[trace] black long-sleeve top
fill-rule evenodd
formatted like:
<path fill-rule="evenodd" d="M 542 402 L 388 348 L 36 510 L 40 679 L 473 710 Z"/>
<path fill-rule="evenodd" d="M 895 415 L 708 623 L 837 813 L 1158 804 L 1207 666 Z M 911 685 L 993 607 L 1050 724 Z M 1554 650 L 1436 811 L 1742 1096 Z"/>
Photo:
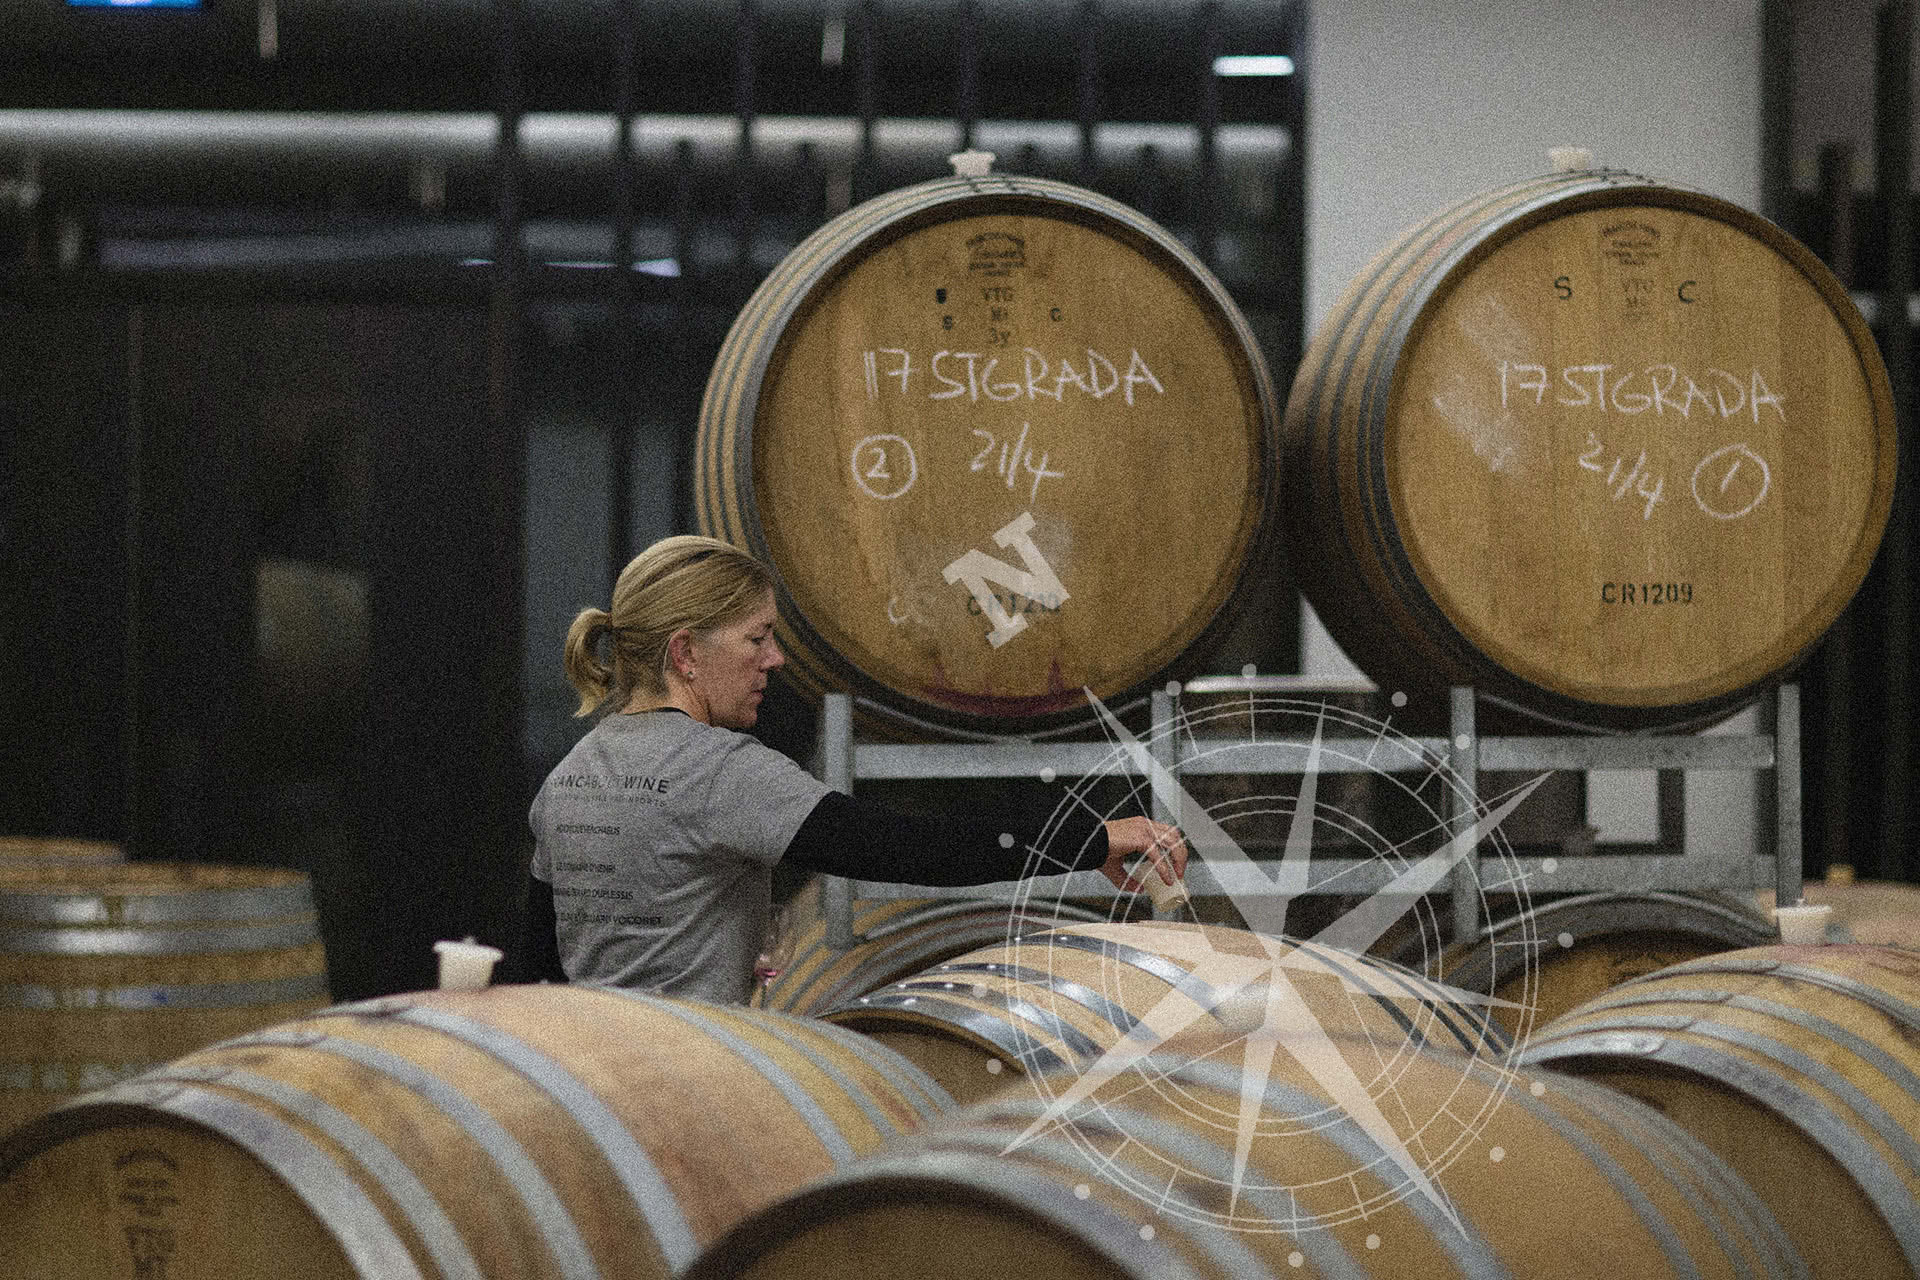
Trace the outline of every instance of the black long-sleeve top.
<path fill-rule="evenodd" d="M 1078 810 L 1064 818 L 1046 845 L 1050 850 L 1077 851 L 1078 857 L 1034 867 L 1032 849 L 1039 844 L 1039 832 L 1014 832 L 1010 841 L 1003 821 L 987 822 L 968 816 L 931 817 L 909 813 L 832 791 L 821 798 L 789 843 L 782 859 L 815 872 L 868 881 L 947 887 L 1017 880 L 1028 874 L 1053 874 L 1099 868 L 1110 853 L 1105 827 L 1090 810 Z M 552 885 L 529 874 L 522 903 L 518 941 L 502 972 L 508 981 L 567 981 L 559 956 Z"/>

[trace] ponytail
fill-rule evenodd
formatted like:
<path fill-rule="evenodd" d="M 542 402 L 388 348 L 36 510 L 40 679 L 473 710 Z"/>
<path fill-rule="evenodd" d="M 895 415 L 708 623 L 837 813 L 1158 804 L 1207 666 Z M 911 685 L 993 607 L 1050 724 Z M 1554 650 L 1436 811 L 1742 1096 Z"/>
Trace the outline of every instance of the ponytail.
<path fill-rule="evenodd" d="M 612 667 L 598 657 L 600 641 L 612 633 L 612 617 L 605 609 L 589 607 L 580 611 L 570 625 L 565 644 L 563 659 L 566 678 L 579 695 L 580 703 L 574 716 L 586 716 L 602 705 L 613 691 L 614 673 Z"/>

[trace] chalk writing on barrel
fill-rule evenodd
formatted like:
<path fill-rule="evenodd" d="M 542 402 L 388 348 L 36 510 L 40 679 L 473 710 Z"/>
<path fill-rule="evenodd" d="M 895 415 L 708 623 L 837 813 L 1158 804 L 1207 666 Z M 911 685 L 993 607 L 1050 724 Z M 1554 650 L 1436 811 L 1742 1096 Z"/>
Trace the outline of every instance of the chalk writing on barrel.
<path fill-rule="evenodd" d="M 1771 473 L 1767 462 L 1744 441 L 1717 447 L 1700 459 L 1692 471 L 1690 487 L 1697 506 L 1707 515 L 1717 520 L 1734 520 L 1747 515 L 1757 508 L 1770 491 Z M 1579 467 L 1601 477 L 1616 502 L 1626 498 L 1630 493 L 1644 500 L 1643 520 L 1650 520 L 1664 493 L 1665 474 L 1657 465 L 1649 465 L 1648 451 L 1641 447 L 1631 457 L 1624 451 L 1614 451 L 1593 431 L 1586 434 L 1586 448 L 1577 459 Z"/>
<path fill-rule="evenodd" d="M 993 625 L 986 638 L 996 650 L 1028 627 L 1025 614 L 1010 614 L 987 584 L 991 582 L 1027 599 L 1043 602 L 1046 607 L 1057 610 L 1070 596 L 1030 535 L 1036 521 L 1030 512 L 1025 512 L 991 535 L 996 545 L 1015 550 L 1026 568 L 1020 569 L 974 548 L 944 567 L 943 576 L 948 584 L 964 583 L 982 613 Z"/>
<path fill-rule="evenodd" d="M 1023 469 L 1031 478 L 1029 503 L 1036 497 L 1040 481 L 1044 478 L 1064 478 L 1065 472 L 1048 469 L 1050 454 L 1042 452 L 1037 467 L 1033 459 L 1033 448 L 1026 443 L 1032 425 L 1023 421 L 1018 438 L 1010 444 L 998 438 L 991 431 L 975 428 L 971 433 L 974 437 L 985 439 L 985 444 L 970 462 L 970 471 L 981 472 L 993 463 L 996 444 L 998 448 L 997 474 L 1003 477 L 1008 488 L 1013 489 L 1017 477 Z"/>
<path fill-rule="evenodd" d="M 1056 355 L 1053 359 L 1031 347 L 1024 348 L 1018 357 L 942 349 L 918 358 L 910 349 L 883 347 L 862 352 L 863 383 L 869 400 L 888 393 L 938 400 L 992 401 L 1049 400 L 1062 403 L 1071 394 L 1102 401 L 1115 394 L 1130 407 L 1150 394 L 1165 395 L 1166 389 L 1139 350 L 1131 348 L 1123 370 L 1117 360 L 1093 348 Z"/>
<path fill-rule="evenodd" d="M 1708 516 L 1722 520 L 1737 519 L 1754 510 L 1767 495 L 1772 477 L 1767 463 L 1743 441 L 1723 446 L 1704 456 L 1693 472 L 1691 486 L 1696 503 Z"/>
<path fill-rule="evenodd" d="M 1764 407 L 1784 421 L 1786 417 L 1785 398 L 1772 391 L 1760 369 L 1754 368 L 1743 378 L 1713 366 L 1696 375 L 1667 362 L 1632 370 L 1601 362 L 1562 366 L 1556 384 L 1546 365 L 1501 360 L 1496 365 L 1502 409 L 1518 404 L 1544 405 L 1551 390 L 1555 406 L 1632 415 L 1653 411 L 1657 417 L 1671 412 L 1690 419 L 1694 413 L 1725 418 L 1746 415 L 1758 426 Z"/>
<path fill-rule="evenodd" d="M 1601 460 L 1607 446 L 1592 432 L 1587 432 L 1587 450 L 1579 457 L 1579 465 L 1584 469 L 1605 475 L 1607 484 L 1617 502 L 1631 492 L 1646 500 L 1642 520 L 1651 519 L 1655 506 L 1661 499 L 1664 489 L 1664 474 L 1657 475 L 1647 469 L 1647 454 L 1643 448 L 1624 475 L 1620 474 L 1625 455 L 1615 455 L 1609 468 Z"/>
<path fill-rule="evenodd" d="M 917 477 L 917 461 L 910 443 L 897 434 L 878 434 L 865 437 L 855 444 L 850 455 L 850 466 L 856 483 L 864 493 L 879 500 L 889 500 L 899 497 L 911 488 Z"/>

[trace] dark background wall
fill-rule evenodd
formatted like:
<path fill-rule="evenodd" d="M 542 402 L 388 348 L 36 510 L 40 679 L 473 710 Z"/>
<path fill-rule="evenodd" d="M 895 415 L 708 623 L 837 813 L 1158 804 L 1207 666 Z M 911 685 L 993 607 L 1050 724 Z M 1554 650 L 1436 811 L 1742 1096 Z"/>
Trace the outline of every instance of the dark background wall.
<path fill-rule="evenodd" d="M 572 613 L 606 598 L 617 565 L 658 535 L 691 529 L 690 444 L 705 377 L 731 320 L 764 273 L 825 218 L 872 193 L 947 173 L 946 154 L 971 144 L 1000 150 L 1000 169 L 1076 181 L 1132 202 L 1170 225 L 1229 281 L 1282 368 L 1299 347 L 1298 88 L 1215 78 L 1209 50 L 1283 53 L 1297 41 L 1299 13 L 1276 4 L 336 4 L 281 0 L 268 41 L 256 5 L 207 1 L 198 12 L 91 12 L 6 0 L 0 26 L 13 71 L 0 86 L 0 330 L 6 750 L 0 830 L 117 839 L 136 857 L 295 865 L 314 876 L 336 997 L 429 985 L 433 939 L 468 934 L 505 941 L 527 847 L 525 812 L 538 781 L 581 731 L 557 656 Z M 1231 642 L 1270 669 L 1288 668 L 1296 605 L 1277 564 L 1274 585 Z M 762 735 L 799 757 L 810 749 L 814 711 L 794 694 L 770 705 Z"/>

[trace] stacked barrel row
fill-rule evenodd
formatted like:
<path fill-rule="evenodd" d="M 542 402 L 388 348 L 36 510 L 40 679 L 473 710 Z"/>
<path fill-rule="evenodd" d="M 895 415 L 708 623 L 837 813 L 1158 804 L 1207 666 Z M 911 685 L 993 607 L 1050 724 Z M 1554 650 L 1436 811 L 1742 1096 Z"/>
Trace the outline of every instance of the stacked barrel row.
<path fill-rule="evenodd" d="M 1011 1019 L 976 1040 L 961 1032 L 943 1042 L 967 1070 L 897 1051 L 884 1027 L 863 1035 L 850 1025 L 881 1015 L 885 1000 L 849 995 L 842 1016 L 808 1018 L 575 985 L 503 986 L 485 990 L 421 992 L 326 1008 L 207 1046 L 39 1115 L 0 1141 L 0 1256 L 7 1274 L 64 1277 L 172 1272 L 219 1277 L 261 1276 L 291 1267 L 303 1275 L 367 1277 L 672 1275 L 683 1271 L 732 1224 L 864 1159 L 955 1107 L 936 1072 L 980 1097 L 1038 1067 L 1059 1068 L 1115 1046 L 1169 994 L 1184 990 L 1204 1015 L 1173 1038 L 1183 1051 L 1204 1057 L 1241 1039 L 1263 996 L 1239 992 L 1240 1013 L 1207 993 L 1236 994 L 1215 970 L 1223 965 L 1246 984 L 1273 956 L 1248 933 L 1084 923 L 1049 931 L 1036 922 L 1037 937 L 1057 940 L 1064 981 L 1050 985 L 1035 969 L 1045 954 L 1005 940 L 881 989 L 976 974 L 948 1003 Z M 1392 1045 L 1430 1035 L 1459 1050 L 1507 1043 L 1497 1029 L 1408 976 L 1362 959 L 1301 953 L 1326 1024 Z M 1117 961 L 1129 976 L 1120 1001 L 1072 1025 L 1022 1020 L 1031 1008 L 1082 992 Z M 915 1021 L 911 1000 L 898 1025 L 941 1043 L 949 1028 Z"/>
<path fill-rule="evenodd" d="M 0 1140 L 0 1273 L 58 1280 L 124 1275 L 355 1277 L 359 1279 L 673 1276 L 731 1223 L 928 1121 L 952 1103 L 926 1075 L 883 1047 L 825 1022 L 583 986 L 547 985 L 414 993 L 333 1007 L 217 1043 L 42 1115 Z"/>
<path fill-rule="evenodd" d="M 1048 732 L 1198 668 L 1227 624 L 1254 605 L 1258 569 L 1281 556 L 1333 635 L 1381 689 L 1412 691 L 1426 709 L 1461 684 L 1525 723 L 1603 732 L 1694 729 L 1751 703 L 1794 669 L 1853 596 L 1876 550 L 1891 499 L 1896 435 L 1886 373 L 1858 310 L 1813 254 L 1753 213 L 1673 183 L 1589 170 L 1533 179 L 1478 195 L 1414 228 L 1370 263 L 1319 326 L 1280 415 L 1247 325 L 1205 270 L 1162 228 L 1074 187 L 987 175 L 924 183 L 848 213 L 803 245 L 751 301 L 718 359 L 702 413 L 699 510 L 707 530 L 755 549 L 779 576 L 783 635 L 805 690 L 850 689 L 871 730 L 959 736 Z M 1324 1043 L 1260 1085 L 1164 1035 L 1171 990 L 1213 989 L 1164 953 L 1083 927 L 952 959 L 824 1011 L 921 1063 L 975 1112 L 877 1163 L 861 1166 L 741 1227 L 703 1263 L 702 1275 L 993 1274 L 1015 1265 L 1065 1275 L 1441 1274 L 1803 1274 L 1835 1265 L 1822 1241 L 1806 1252 L 1720 1147 L 1613 1091 L 1487 1052 L 1493 1040 L 1571 1015 L 1601 991 L 1684 962 L 1772 942 L 1772 921 L 1733 895 L 1616 892 L 1517 905 L 1473 940 L 1401 939 L 1404 960 L 1491 1003 L 1465 1006 L 1427 978 L 1372 1006 L 1446 1010 L 1417 1035 L 1400 1022 L 1405 1069 L 1382 1066 L 1382 1027 L 1333 1020 Z M 1453 1136 L 1490 1164 L 1422 1182 L 1409 1146 L 1363 1116 L 1363 1077 L 1405 1103 L 1437 1089 L 1475 1118 Z M 1360 1130 L 1321 1142 L 1299 1123 L 1271 1150 L 1206 1118 L 1245 1112 L 1254 1093 L 1279 1116 L 1335 1116 Z M 1263 1041 L 1275 982 L 1200 1005 L 1244 1033 L 1237 1052 L 1289 1056 Z M 1154 1084 L 1093 1068 L 1150 1043 L 1173 1051 Z M 1290 1170 L 1294 1160 L 1354 1188 L 1358 1227 Z M 1387 1208 L 1451 1222 L 1418 1252 L 1409 1223 L 1374 1231 Z M 1381 798 L 1343 795 L 1340 812 L 1372 816 Z M 1239 796 L 1192 788 L 1224 820 Z M 1419 1130 L 1422 1149 L 1458 1154 L 1441 1129 Z M 1356 823 L 1344 834 L 1379 854 L 1379 833 Z M 1254 1222 L 1312 1227 L 1260 1241 Z M 1481 1028 L 1450 1044 L 1436 1027 Z"/>
<path fill-rule="evenodd" d="M 700 1260 L 695 1277 L 811 1275 L 969 1277 L 1014 1269 L 1053 1276 L 1470 1275 L 1656 1275 L 1907 1276 L 1920 1267 L 1912 1207 L 1920 1190 L 1920 953 L 1895 947 L 1751 945 L 1756 917 L 1719 898 L 1577 898 L 1553 913 L 1561 951 L 1652 937 L 1706 954 L 1622 981 L 1535 1023 L 1510 1050 L 1498 1009 L 1385 961 L 1223 929 L 1170 924 L 1065 926 L 976 951 L 822 1012 L 917 1061 L 970 1107 L 742 1222 Z M 1538 989 L 1550 1001 L 1595 985 L 1578 971 Z M 1305 996 L 1298 1006 L 1275 1001 L 1280 986 Z"/>
<path fill-rule="evenodd" d="M 826 223 L 771 274 L 740 314 L 715 364 L 701 413 L 696 509 L 705 530 L 749 548 L 775 568 L 791 673 L 806 690 L 850 689 L 870 719 L 918 733 L 1029 733 L 1088 718 L 1085 691 L 1112 702 L 1194 669 L 1259 588 L 1258 570 L 1280 555 L 1337 640 L 1382 689 L 1430 692 L 1467 684 L 1533 720 L 1603 730 L 1692 727 L 1749 704 L 1803 658 L 1856 592 L 1878 545 L 1893 494 L 1896 436 L 1888 379 L 1869 330 L 1843 287 L 1806 247 L 1741 207 L 1671 183 L 1601 169 L 1555 174 L 1481 193 L 1411 230 L 1364 269 L 1316 331 L 1282 410 L 1251 327 L 1213 275 L 1170 233 L 1125 206 L 1066 184 L 992 174 L 936 180 L 879 197 Z"/>
<path fill-rule="evenodd" d="M 0 1142 L 0 1257 L 9 1273 L 53 1277 L 135 1274 L 379 1276 L 983 1276 L 1007 1270 L 1050 1276 L 1908 1275 L 1920 1256 L 1910 1212 L 1920 1181 L 1920 1113 L 1911 1043 L 1920 1029 L 1920 953 L 1871 946 L 1746 947 L 1635 978 L 1512 1042 L 1482 1001 L 1376 958 L 1214 926 L 1082 922 L 1013 935 L 803 1018 L 572 985 L 424 992 L 329 1008 L 206 1047 L 39 1117 Z"/>

